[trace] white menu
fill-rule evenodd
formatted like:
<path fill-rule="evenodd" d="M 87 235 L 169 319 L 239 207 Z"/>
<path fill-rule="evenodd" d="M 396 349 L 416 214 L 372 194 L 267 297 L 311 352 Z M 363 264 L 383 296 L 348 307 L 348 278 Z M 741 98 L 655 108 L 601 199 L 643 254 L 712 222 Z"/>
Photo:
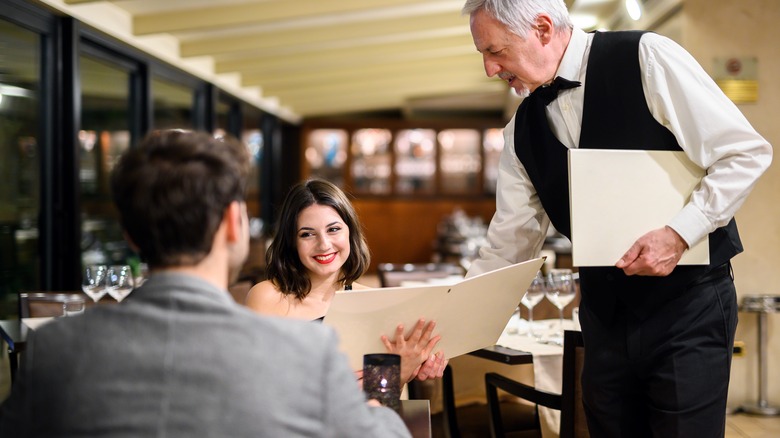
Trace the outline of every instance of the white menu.
<path fill-rule="evenodd" d="M 673 151 L 569 149 L 569 173 L 571 220 L 572 256 L 574 266 L 614 266 L 639 237 L 655 229 L 664 227 L 689 201 L 691 193 L 697 188 L 706 172 L 688 159 L 684 152 Z M 709 264 L 708 239 L 705 238 L 684 253 L 679 264 L 684 265 Z"/>

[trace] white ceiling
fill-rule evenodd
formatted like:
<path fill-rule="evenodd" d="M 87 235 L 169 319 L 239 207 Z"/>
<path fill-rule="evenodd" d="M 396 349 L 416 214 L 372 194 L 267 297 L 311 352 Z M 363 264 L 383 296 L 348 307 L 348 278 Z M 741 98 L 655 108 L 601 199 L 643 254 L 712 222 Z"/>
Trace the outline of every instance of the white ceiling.
<path fill-rule="evenodd" d="M 292 118 L 327 116 L 348 113 L 399 111 L 407 114 L 428 111 L 501 111 L 512 105 L 510 92 L 501 80 L 487 78 L 470 36 L 467 18 L 459 14 L 464 0 L 41 0 L 90 24 L 209 78 L 233 88 L 273 111 Z M 610 27 L 622 13 L 623 0 L 566 0 L 576 20 L 582 14 L 594 14 L 598 19 L 583 26 Z M 648 4 L 667 0 L 648 0 Z"/>

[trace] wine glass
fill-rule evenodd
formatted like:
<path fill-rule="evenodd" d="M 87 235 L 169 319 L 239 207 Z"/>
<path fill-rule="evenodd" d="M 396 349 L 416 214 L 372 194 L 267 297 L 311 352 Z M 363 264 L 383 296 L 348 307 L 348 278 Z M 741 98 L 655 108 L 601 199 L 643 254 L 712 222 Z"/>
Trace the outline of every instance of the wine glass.
<path fill-rule="evenodd" d="M 520 303 L 528 309 L 528 337 L 537 338 L 533 331 L 533 307 L 541 301 L 545 296 L 546 286 L 546 281 L 541 272 L 539 271 L 524 294 Z"/>
<path fill-rule="evenodd" d="M 82 283 L 82 291 L 89 296 L 94 302 L 98 302 L 106 293 L 106 281 L 107 267 L 104 265 L 89 265 L 84 268 Z"/>
<path fill-rule="evenodd" d="M 117 302 L 121 302 L 124 298 L 132 292 L 134 283 L 134 279 L 130 265 L 116 265 L 110 267 L 107 272 L 106 287 L 108 294 L 112 296 Z"/>
<path fill-rule="evenodd" d="M 559 310 L 559 330 L 550 340 L 556 342 L 559 338 L 562 345 L 563 333 L 563 308 L 567 305 L 576 297 L 576 286 L 574 277 L 571 269 L 552 269 L 548 275 L 547 288 L 545 292 L 547 299 L 555 305 Z"/>

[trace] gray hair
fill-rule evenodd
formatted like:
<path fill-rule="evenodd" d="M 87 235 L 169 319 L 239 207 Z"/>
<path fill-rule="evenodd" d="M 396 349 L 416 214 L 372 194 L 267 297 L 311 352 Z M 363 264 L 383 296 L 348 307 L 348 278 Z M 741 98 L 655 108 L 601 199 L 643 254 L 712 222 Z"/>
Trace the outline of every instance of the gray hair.
<path fill-rule="evenodd" d="M 573 25 L 566 6 L 563 0 L 466 0 L 462 10 L 462 15 L 470 15 L 483 9 L 497 20 L 507 26 L 510 31 L 523 38 L 531 31 L 537 16 L 541 13 L 545 13 L 550 16 L 557 32 L 572 29 Z"/>

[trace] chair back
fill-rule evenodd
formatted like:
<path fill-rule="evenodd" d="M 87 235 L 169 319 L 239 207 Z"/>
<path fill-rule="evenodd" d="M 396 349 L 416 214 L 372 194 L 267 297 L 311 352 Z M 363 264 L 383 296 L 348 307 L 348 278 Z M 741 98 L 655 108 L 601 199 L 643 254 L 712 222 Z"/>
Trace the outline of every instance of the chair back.
<path fill-rule="evenodd" d="M 435 263 L 419 264 L 409 263 L 403 264 L 385 263 L 381 263 L 376 266 L 381 287 L 395 287 L 400 286 L 403 281 L 421 281 L 457 275 L 461 276 L 465 275 L 464 269 L 459 265 L 452 263 Z"/>
<path fill-rule="evenodd" d="M 501 389 L 513 395 L 537 405 L 560 411 L 560 438 L 589 438 L 589 434 L 582 401 L 581 377 L 585 354 L 584 344 L 581 332 L 577 331 L 565 331 L 564 338 L 562 372 L 562 389 L 561 394 L 547 392 L 508 378 L 497 373 L 489 373 L 485 374 L 486 392 L 490 416 L 491 437 L 502 438 L 506 436 L 504 429 L 503 420 L 498 400 L 497 389 Z M 541 434 L 541 428 L 537 421 L 536 427 Z"/>
<path fill-rule="evenodd" d="M 78 302 L 82 303 L 82 309 L 86 304 L 85 295 L 78 293 L 54 292 L 19 292 L 19 314 L 20 318 L 46 317 L 57 317 L 65 315 L 66 304 L 70 302 Z"/>
<path fill-rule="evenodd" d="M 583 405 L 582 395 L 581 378 L 585 354 L 584 342 L 580 331 L 565 331 L 564 336 L 563 369 L 562 388 L 560 436 L 564 438 L 578 437 L 577 438 L 590 437 Z"/>

